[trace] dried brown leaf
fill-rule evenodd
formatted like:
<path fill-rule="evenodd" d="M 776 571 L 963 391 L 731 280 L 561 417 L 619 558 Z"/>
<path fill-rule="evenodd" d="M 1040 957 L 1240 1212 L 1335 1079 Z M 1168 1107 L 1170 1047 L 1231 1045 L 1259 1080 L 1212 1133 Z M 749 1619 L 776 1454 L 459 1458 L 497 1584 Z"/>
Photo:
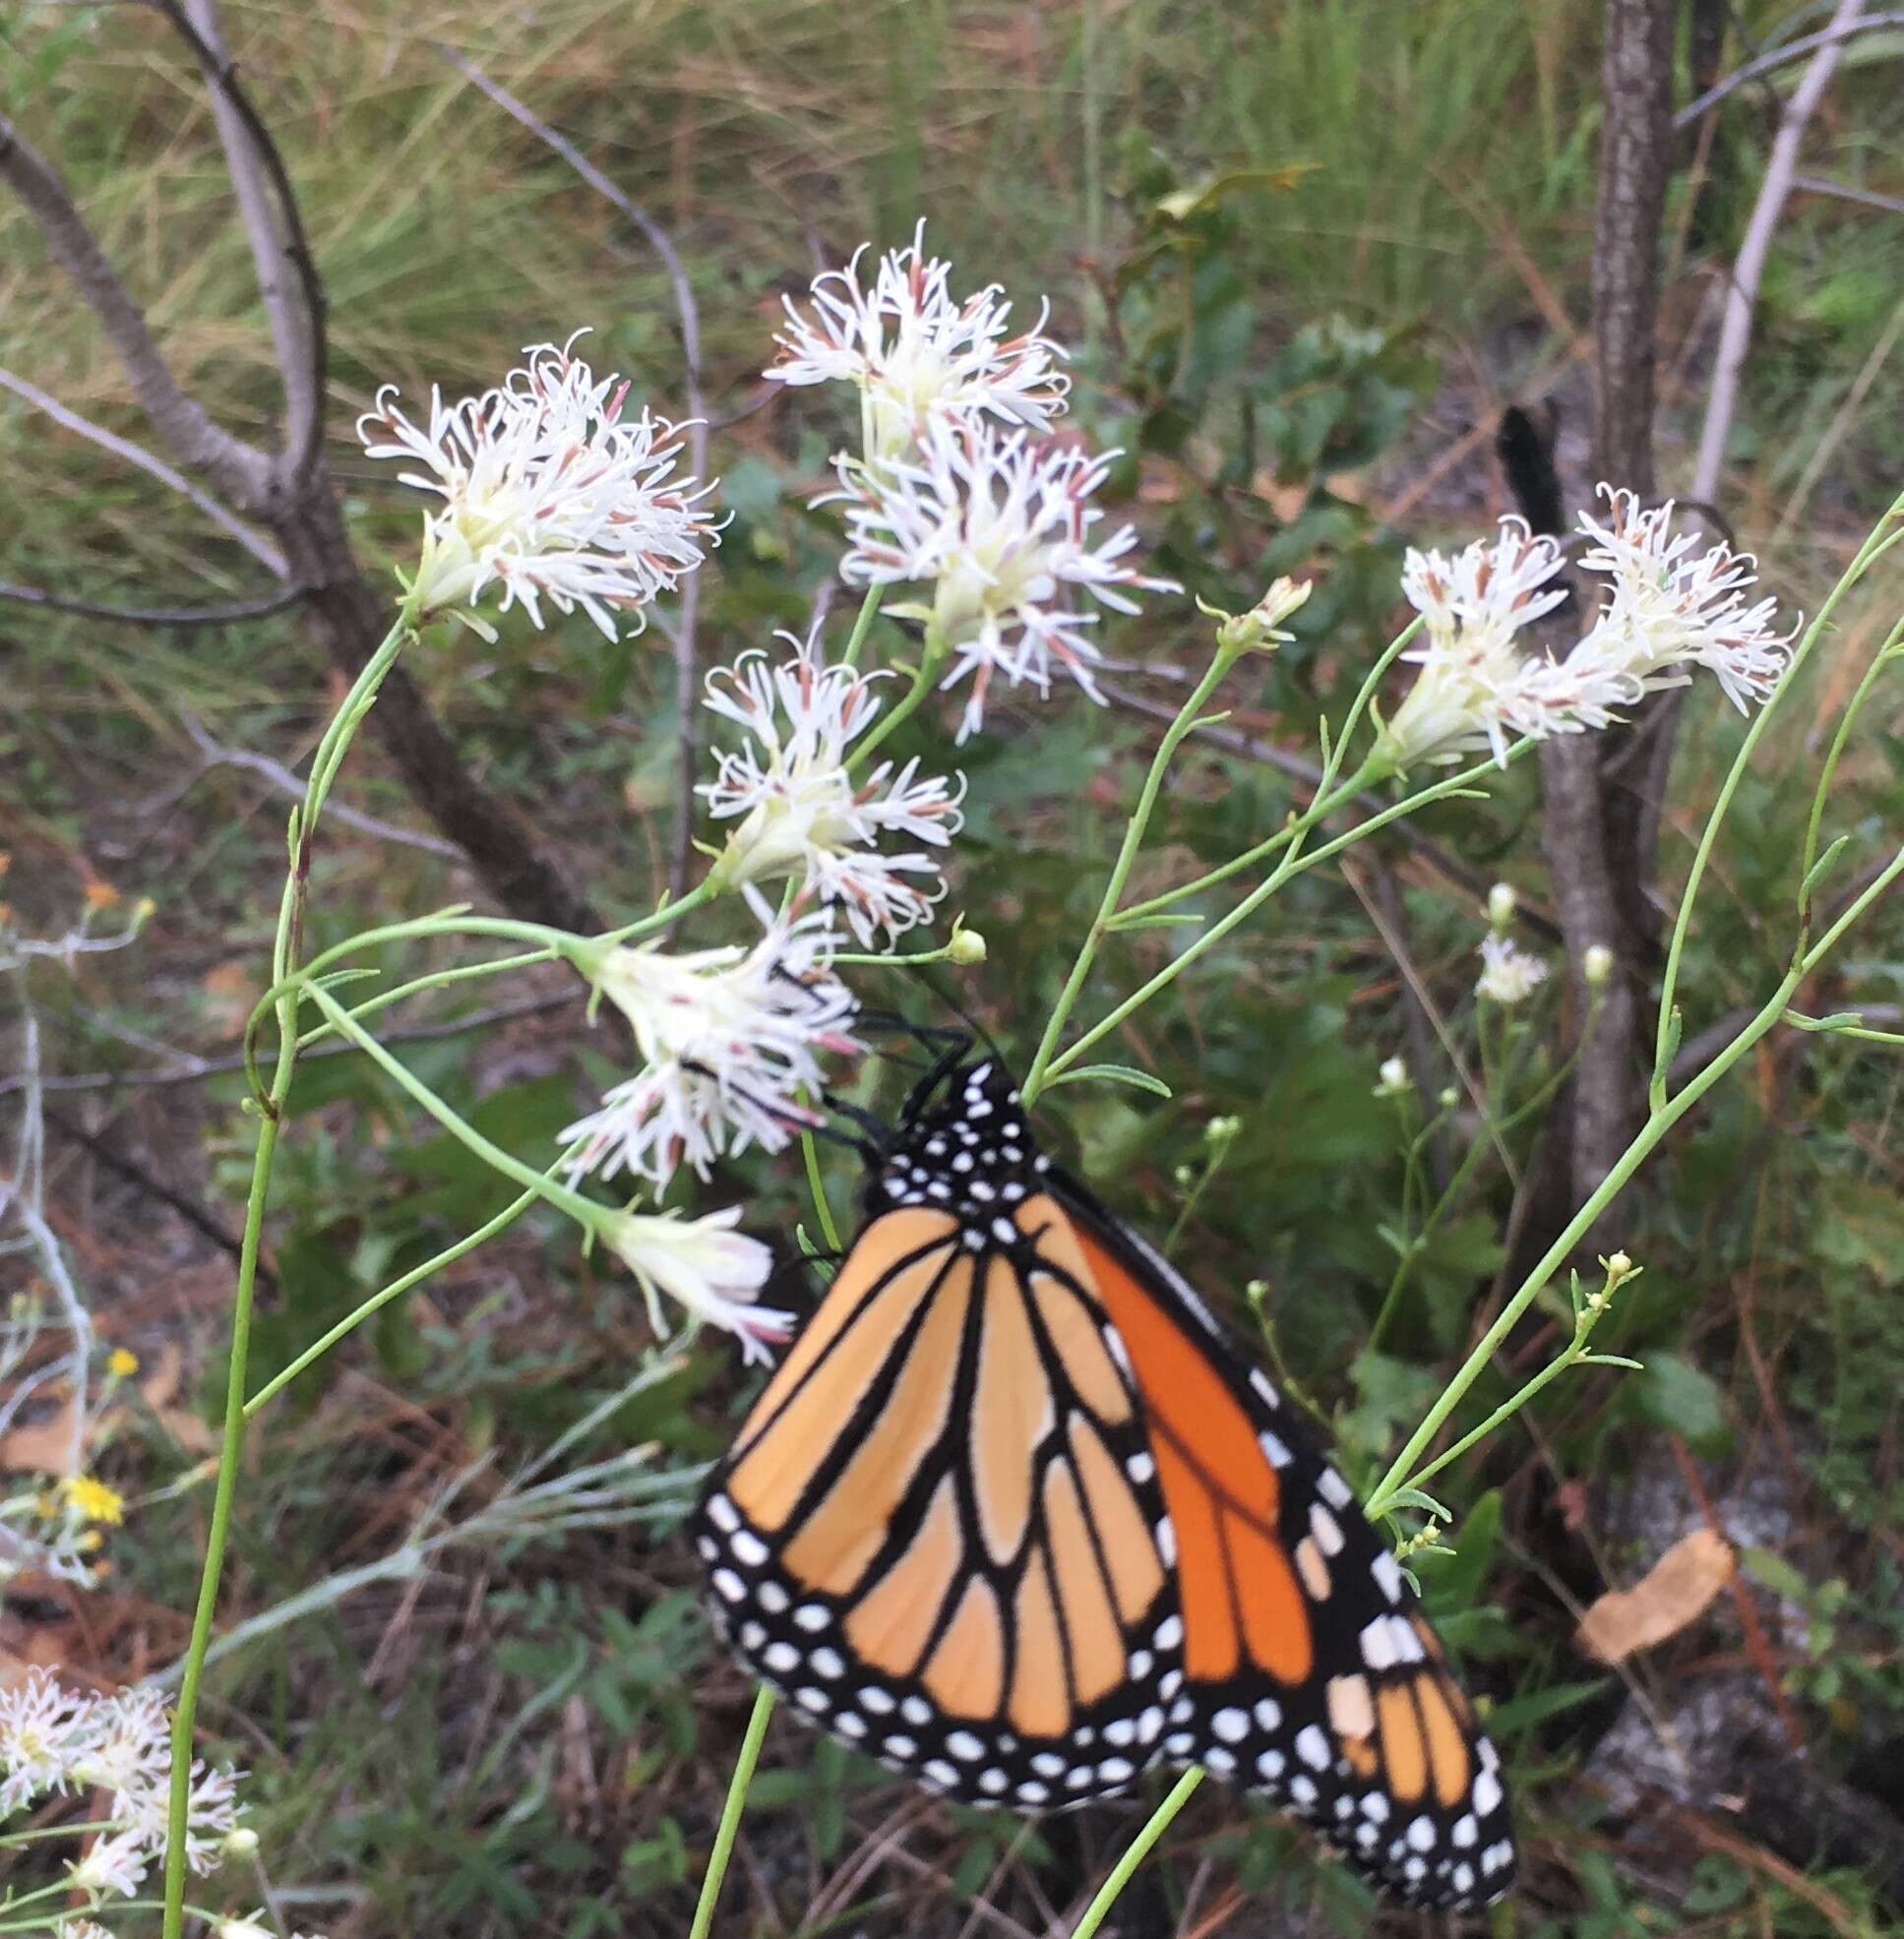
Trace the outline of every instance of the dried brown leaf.
<path fill-rule="evenodd" d="M 1734 1552 L 1722 1537 L 1709 1528 L 1698 1528 L 1670 1546 L 1651 1569 L 1632 1589 L 1605 1593 L 1587 1609 L 1578 1626 L 1577 1639 L 1584 1651 L 1610 1665 L 1668 1639 L 1695 1621 L 1727 1584 L 1734 1571 Z"/>

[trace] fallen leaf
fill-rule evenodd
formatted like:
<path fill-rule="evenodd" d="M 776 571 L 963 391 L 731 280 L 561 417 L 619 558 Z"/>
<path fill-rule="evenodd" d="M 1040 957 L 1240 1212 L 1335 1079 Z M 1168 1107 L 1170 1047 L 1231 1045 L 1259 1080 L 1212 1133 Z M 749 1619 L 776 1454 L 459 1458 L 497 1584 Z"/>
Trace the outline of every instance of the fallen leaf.
<path fill-rule="evenodd" d="M 201 985 L 201 1008 L 208 1024 L 222 1038 L 235 1040 L 243 1031 L 259 993 L 254 969 L 247 961 L 233 961 L 214 967 L 203 977 Z"/>
<path fill-rule="evenodd" d="M 166 1341 L 154 1364 L 139 1381 L 139 1391 L 146 1403 L 155 1411 L 164 1409 L 178 1394 L 182 1371 L 182 1351 L 176 1342 Z"/>
<path fill-rule="evenodd" d="M 1734 1572 L 1734 1553 L 1727 1542 L 1709 1528 L 1699 1528 L 1671 1545 L 1642 1579 L 1630 1589 L 1605 1593 L 1587 1609 L 1578 1626 L 1577 1639 L 1584 1651 L 1611 1665 L 1672 1637 L 1696 1619 L 1726 1585 Z"/>
<path fill-rule="evenodd" d="M 13 1427 L 0 1441 L 0 1468 L 16 1472 L 39 1473 L 64 1477 L 78 1472 L 73 1430 L 77 1400 L 70 1394 L 52 1415 L 44 1419 Z"/>

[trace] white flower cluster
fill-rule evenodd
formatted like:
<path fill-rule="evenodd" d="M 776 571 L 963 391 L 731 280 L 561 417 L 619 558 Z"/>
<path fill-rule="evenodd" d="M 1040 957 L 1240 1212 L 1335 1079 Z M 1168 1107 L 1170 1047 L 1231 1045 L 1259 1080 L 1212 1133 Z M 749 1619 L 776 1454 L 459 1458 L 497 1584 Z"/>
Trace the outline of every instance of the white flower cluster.
<path fill-rule="evenodd" d="M 1590 627 L 1564 655 L 1523 648 L 1520 632 L 1564 604 L 1566 588 L 1551 584 L 1564 560 L 1555 540 L 1532 536 L 1519 518 L 1505 518 L 1494 543 L 1474 542 L 1452 561 L 1436 552 L 1408 552 L 1402 582 L 1405 595 L 1423 617 L 1423 639 L 1402 654 L 1421 671 L 1399 709 L 1382 728 L 1378 750 L 1401 770 L 1419 761 L 1451 761 L 1484 749 L 1505 764 L 1511 741 L 1606 728 L 1652 690 L 1687 684 L 1694 667 L 1708 668 L 1740 709 L 1768 695 L 1786 664 L 1790 635 L 1772 632 L 1777 603 L 1769 598 L 1748 607 L 1745 590 L 1754 582 L 1750 558 L 1673 530 L 1671 502 L 1642 512 L 1633 493 L 1601 486 L 1610 510 L 1605 526 L 1583 515 L 1580 531 L 1594 542 L 1579 564 L 1606 580 L 1605 598 Z"/>
<path fill-rule="evenodd" d="M 169 1720 L 160 1698 L 144 1688 L 104 1697 L 69 1691 L 41 1668 L 0 1695 L 0 1819 L 48 1796 L 94 1789 L 108 1794 L 107 1831 L 95 1838 L 84 1857 L 70 1868 L 72 1885 L 93 1897 L 134 1895 L 165 1848 L 171 1766 Z M 236 1772 L 214 1772 L 194 1762 L 188 1809 L 185 1855 L 194 1870 L 204 1874 L 216 1866 L 220 1846 L 236 1830 Z"/>
<path fill-rule="evenodd" d="M 563 1140 L 581 1142 L 569 1170 L 610 1177 L 624 1170 L 663 1187 L 684 1162 L 705 1179 L 715 1159 L 755 1145 L 774 1152 L 821 1118 L 803 1099 L 825 1088 L 818 1053 L 852 1054 L 860 1048 L 849 1033 L 856 1004 L 830 967 L 838 939 L 825 911 L 770 922 L 758 942 L 670 954 L 655 946 L 612 945 L 590 969 L 590 982 L 627 1017 L 645 1065 L 636 1076 L 610 1090 L 598 1111 L 565 1129 Z"/>
<path fill-rule="evenodd" d="M 973 680 L 958 738 L 961 742 L 980 729 L 993 678 L 1049 692 L 1055 665 L 1068 672 L 1095 699 L 1091 663 L 1102 656 L 1086 631 L 1099 617 L 1074 603 L 1078 591 L 1119 612 L 1136 613 L 1130 590 L 1179 591 L 1177 582 L 1144 576 L 1127 561 L 1138 538 L 1128 523 L 1102 539 L 1092 535 L 1105 514 L 1091 503 L 1117 453 L 1093 456 L 1078 449 L 1032 445 L 1024 432 L 1004 432 L 973 417 L 935 419 L 916 456 L 870 467 L 842 457 L 837 466 L 851 543 L 840 573 L 850 582 L 871 585 L 919 584 L 930 589 L 931 599 L 889 609 L 923 621 L 952 661 L 944 685 Z"/>
<path fill-rule="evenodd" d="M 797 387 L 837 381 L 853 383 L 861 392 L 864 454 L 870 462 L 899 457 L 923 439 L 932 425 L 984 412 L 1042 436 L 1064 406 L 1070 381 L 1057 367 L 1065 352 L 1042 333 L 1048 305 L 1034 331 L 1007 337 L 1011 307 L 995 283 L 959 303 L 950 293 L 951 264 L 925 256 L 922 221 L 909 248 L 884 255 L 869 288 L 860 281 L 860 264 L 872 246 L 863 244 L 843 270 L 824 273 L 813 282 L 808 311 L 784 298 L 787 329 L 774 338 L 782 354 L 764 374 L 770 380 Z"/>
<path fill-rule="evenodd" d="M 635 612 L 699 567 L 718 527 L 702 503 L 714 487 L 677 476 L 684 428 L 648 413 L 624 417 L 629 385 L 615 374 L 600 380 L 573 351 L 573 336 L 567 345 L 534 345 L 500 387 L 447 406 L 433 389 L 427 427 L 418 427 L 397 407 L 395 387 L 386 387 L 357 428 L 369 455 L 406 460 L 423 468 L 400 473 L 403 481 L 440 496 L 444 505 L 427 518 L 421 562 L 410 591 L 420 619 L 453 615 L 492 641 L 496 633 L 477 610 L 486 593 L 500 587 L 499 611 L 521 604 L 535 627 L 543 627 L 542 599 L 566 615 L 579 607 L 610 640 L 618 636 L 617 614 Z"/>
<path fill-rule="evenodd" d="M 962 823 L 957 805 L 965 782 L 920 775 L 916 758 L 896 771 L 889 760 L 858 779 L 849 772 L 849 752 L 881 712 L 874 684 L 886 676 L 820 662 L 815 643 L 783 635 L 795 653 L 777 666 L 759 650 L 708 676 L 706 706 L 747 731 L 749 746 L 719 756 L 717 779 L 700 787 L 716 818 L 743 818 L 717 866 L 725 883 L 742 884 L 775 879 L 796 879 L 822 903 L 840 907 L 861 942 L 870 949 L 881 929 L 893 938 L 926 919 L 944 889 L 933 855 L 919 849 L 884 854 L 878 843 L 891 835 L 943 851 Z"/>
<path fill-rule="evenodd" d="M 1479 948 L 1484 967 L 1476 985 L 1477 996 L 1500 1005 L 1513 1006 L 1526 1000 L 1549 976 L 1549 967 L 1544 961 L 1521 950 L 1510 937 L 1497 930 L 1483 939 Z"/>

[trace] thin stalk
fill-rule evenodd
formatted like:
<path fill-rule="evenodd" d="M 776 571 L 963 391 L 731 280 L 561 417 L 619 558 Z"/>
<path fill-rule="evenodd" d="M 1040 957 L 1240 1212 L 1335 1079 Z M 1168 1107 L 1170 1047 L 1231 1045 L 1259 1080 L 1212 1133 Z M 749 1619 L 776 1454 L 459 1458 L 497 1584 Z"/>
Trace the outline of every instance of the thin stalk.
<path fill-rule="evenodd" d="M 232 1513 L 245 1427 L 246 1371 L 263 1224 L 283 1107 L 288 1097 L 297 1057 L 297 998 L 287 990 L 279 1001 L 279 1040 L 276 1069 L 262 1108 L 235 1285 L 222 1431 L 204 1563 L 173 1727 L 163 1891 L 162 1939 L 180 1939 L 183 1920 L 194 1728 Z M 323 800 L 355 728 L 411 632 L 406 615 L 399 619 L 357 678 L 318 751 L 303 808 L 292 816 L 288 869 L 273 945 L 272 978 L 275 986 L 288 979 L 300 953 L 312 849 Z"/>
<path fill-rule="evenodd" d="M 947 649 L 935 631 L 929 629 L 920 663 L 914 672 L 911 685 L 892 709 L 877 722 L 848 757 L 847 766 L 850 771 L 863 765 L 891 734 L 916 711 L 927 695 L 946 656 Z"/>
<path fill-rule="evenodd" d="M 1802 922 L 1808 918 L 1812 870 L 1816 861 L 1822 818 L 1844 748 L 1874 683 L 1897 652 L 1904 631 L 1903 620 L 1877 651 L 1845 708 L 1820 770 L 1810 814 L 1800 868 L 1801 893 L 1799 915 Z"/>
<path fill-rule="evenodd" d="M 1781 1017 L 1803 981 L 1822 962 L 1845 933 L 1904 872 L 1904 848 L 1811 948 L 1797 958 L 1763 1007 L 1718 1055 L 1664 1105 L 1652 1110 L 1637 1135 L 1548 1249 L 1463 1363 L 1390 1466 L 1366 1506 L 1371 1517 L 1384 1512 L 1397 1492 L 1410 1484 L 1416 1464 L 1520 1318 L 1581 1240 L 1674 1125 Z"/>
<path fill-rule="evenodd" d="M 506 973 L 558 959 L 553 948 L 542 948 L 474 964 L 462 965 L 421 976 L 350 1008 L 348 1014 L 359 1021 L 409 998 L 458 983 Z M 330 1025 L 320 1025 L 304 1031 L 297 1042 L 300 1053 L 331 1036 Z"/>
<path fill-rule="evenodd" d="M 691 1925 L 689 1939 L 706 1939 L 716 1903 L 738 1830 L 746 1798 L 774 1703 L 773 1690 L 764 1685 L 758 1692 L 728 1788 L 697 1908 Z"/>
<path fill-rule="evenodd" d="M 481 1227 L 374 1294 L 274 1376 L 244 1406 L 247 1420 L 356 1328 L 411 1287 L 451 1265 L 513 1223 L 539 1195 L 526 1189 L 510 1204 Z"/>
<path fill-rule="evenodd" d="M 1091 1939 L 1139 1865 L 1205 1776 L 1201 1768 L 1194 1767 L 1185 1772 L 1121 1857 L 1089 1905 L 1073 1933 L 1072 1939 Z"/>
<path fill-rule="evenodd" d="M 872 624 L 880 609 L 884 586 L 878 583 L 868 587 L 842 654 L 842 662 L 850 667 L 856 664 Z"/>
<path fill-rule="evenodd" d="M 1368 777 L 1338 788 L 1332 785 L 1345 757 L 1349 743 L 1380 680 L 1422 624 L 1418 619 L 1384 649 L 1354 700 L 1324 762 L 1308 808 L 1273 835 L 1209 872 L 1120 912 L 1123 922 L 1163 909 L 1251 868 L 1290 843 L 1299 829 L 1327 817 L 1363 788 L 1384 777 L 1385 769 L 1362 773 Z"/>
<path fill-rule="evenodd" d="M 1471 788 L 1476 781 L 1495 771 L 1495 764 L 1488 761 L 1400 801 L 1306 856 L 1287 856 L 1274 873 L 1218 921 L 1201 931 L 1170 963 L 1049 1062 L 1049 1075 L 1056 1075 L 1182 974 L 1193 962 L 1251 915 L 1291 878 L 1317 866 L 1387 824 L 1429 803 Z M 1370 775 L 1383 771 L 1374 758 L 1342 790 L 1359 792 Z M 1314 804 L 1295 830 L 1300 836 L 1319 813 Z M 1136 911 L 1125 911 L 1119 922 L 1127 924 Z"/>
<path fill-rule="evenodd" d="M 586 1230 L 592 1233 L 607 1214 L 606 1209 L 513 1155 L 475 1129 L 368 1032 L 362 1029 L 322 986 L 309 986 L 308 998 L 323 1011 L 339 1034 L 350 1040 L 449 1132 L 494 1169 L 572 1217 Z"/>
<path fill-rule="evenodd" d="M 1028 1110 L 1042 1087 L 1062 1031 L 1084 984 L 1098 948 L 1115 914 L 1151 818 L 1166 772 L 1178 749 L 1201 713 L 1205 702 L 1234 663 L 1235 655 L 1218 651 L 1177 716 L 1166 729 L 1153 757 L 1101 898 L 1099 910 L 1081 945 L 1051 1015 L 1022 1085 L 1022 1101 Z"/>
<path fill-rule="evenodd" d="M 1899 498 L 1873 531 L 1805 633 L 1774 692 L 1750 725 L 1703 828 L 1680 903 L 1668 950 L 1659 999 L 1654 1069 L 1649 1085 L 1649 1102 L 1656 1111 L 1665 1103 L 1677 987 L 1684 947 L 1704 871 L 1735 793 L 1775 710 L 1794 687 L 1796 673 L 1816 642 L 1840 600 L 1884 551 L 1904 537 L 1904 528 L 1882 539 L 1883 526 L 1904 512 L 1904 497 Z"/>

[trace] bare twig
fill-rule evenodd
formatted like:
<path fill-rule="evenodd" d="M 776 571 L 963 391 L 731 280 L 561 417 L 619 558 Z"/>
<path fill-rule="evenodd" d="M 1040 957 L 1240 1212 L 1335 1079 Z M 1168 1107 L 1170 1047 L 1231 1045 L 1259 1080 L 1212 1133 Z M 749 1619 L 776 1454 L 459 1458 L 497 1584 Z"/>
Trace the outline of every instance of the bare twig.
<path fill-rule="evenodd" d="M 233 1053 L 215 1057 L 191 1057 L 174 1067 L 156 1070 L 101 1071 L 43 1076 L 37 1082 L 45 1094 L 80 1093 L 127 1088 L 165 1088 L 198 1083 L 244 1068 L 243 1054 Z M 379 1041 L 389 1044 L 444 1039 L 526 1016 L 556 1010 L 581 1001 L 585 993 L 581 988 L 519 1000 L 440 1021 L 383 1032 Z M 318 1044 L 300 1054 L 300 1061 L 356 1054 L 355 1046 L 347 1043 Z M 26 1079 L 18 1075 L 0 1079 L 0 1098 L 25 1087 Z M 335 804 L 327 806 L 327 814 L 335 814 Z"/>
<path fill-rule="evenodd" d="M 180 389 L 138 308 L 90 230 L 57 171 L 0 115 L 0 171 L 40 226 L 50 252 L 72 277 L 109 336 L 145 412 L 183 462 L 206 473 L 234 504 L 247 511 L 261 509 L 268 490 L 272 463 L 265 453 L 215 424 L 202 406 Z"/>
<path fill-rule="evenodd" d="M 233 767 L 261 776 L 278 793 L 291 800 L 303 801 L 308 784 L 283 764 L 264 755 L 219 744 L 195 717 L 181 709 L 181 720 L 205 760 L 194 780 L 219 766 Z M 381 819 L 335 801 L 326 810 L 332 819 L 373 837 L 460 861 L 463 852 L 453 842 Z"/>
<path fill-rule="evenodd" d="M 0 368 L 0 388 L 10 390 L 63 427 L 122 458 L 181 495 L 276 576 L 282 577 L 286 570 L 282 551 L 268 538 L 234 516 L 228 510 L 154 454 L 90 420 L 13 372 Z"/>
<path fill-rule="evenodd" d="M 276 594 L 251 600 L 197 607 L 128 608 L 57 595 L 39 588 L 0 581 L 0 598 L 49 611 L 116 624 L 164 629 L 182 629 L 238 624 L 274 615 L 300 603 L 307 596 L 305 587 L 291 586 Z"/>
<path fill-rule="evenodd" d="M 1848 24 L 1836 18 L 1826 29 L 1799 37 L 1746 63 L 1683 107 L 1672 119 L 1676 131 L 1689 125 L 1737 90 L 1780 66 L 1791 63 L 1822 47 L 1832 47 L 1860 33 L 1884 28 L 1904 26 L 1904 11 L 1889 11 L 1867 16 Z"/>
<path fill-rule="evenodd" d="M 1691 487 L 1693 497 L 1710 500 L 1717 496 L 1720 469 L 1733 421 L 1757 294 L 1771 243 L 1791 189 L 1803 136 L 1840 60 L 1845 39 L 1864 14 L 1864 0 L 1840 0 L 1827 30 L 1808 38 L 1816 50 L 1787 104 L 1774 138 L 1762 181 L 1733 268 Z"/>
<path fill-rule="evenodd" d="M 1893 214 L 1904 214 L 1904 198 L 1893 197 L 1852 185 L 1807 175 L 1794 175 L 1791 186 L 1794 190 L 1846 201 Z"/>
<path fill-rule="evenodd" d="M 691 473 L 705 481 L 707 461 L 707 427 L 703 387 L 698 308 L 685 265 L 667 232 L 564 136 L 534 115 L 525 104 L 456 48 L 433 42 L 436 53 L 560 157 L 585 183 L 623 214 L 660 258 L 673 287 L 682 343 L 685 394 L 689 414 Z M 697 754 L 696 731 L 697 666 L 696 643 L 700 583 L 699 575 L 690 575 L 683 586 L 678 614 L 670 633 L 676 675 L 679 743 L 677 818 L 670 858 L 671 892 L 677 896 L 685 890 L 690 862 Z"/>
<path fill-rule="evenodd" d="M 210 86 L 214 113 L 240 214 L 250 244 L 285 394 L 282 482 L 294 486 L 312 473 L 322 450 L 328 359 L 325 295 L 313 262 L 290 177 L 273 138 L 240 85 L 225 49 L 215 0 L 149 0 L 185 41 Z M 294 281 L 287 283 L 282 271 L 287 262 Z"/>

